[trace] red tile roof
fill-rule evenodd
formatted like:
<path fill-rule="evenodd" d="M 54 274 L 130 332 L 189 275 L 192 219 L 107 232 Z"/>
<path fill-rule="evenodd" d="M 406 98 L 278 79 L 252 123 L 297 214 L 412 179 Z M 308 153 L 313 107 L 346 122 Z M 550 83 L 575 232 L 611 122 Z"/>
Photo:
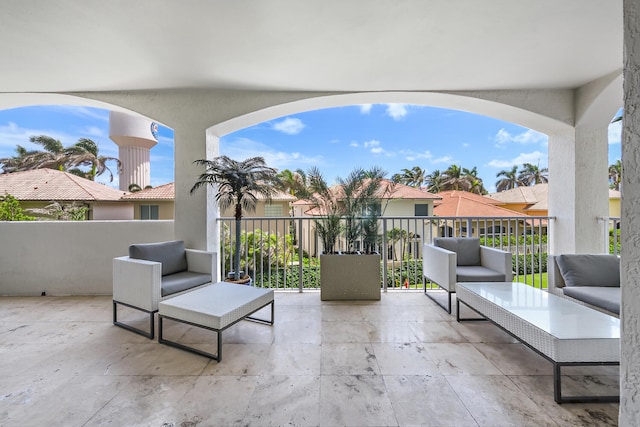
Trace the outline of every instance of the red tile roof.
<path fill-rule="evenodd" d="M 122 197 L 123 200 L 175 200 L 175 183 L 170 183 L 128 194 Z M 272 201 L 293 201 L 297 199 L 293 196 L 279 191 L 272 197 Z M 266 199 L 262 196 L 258 195 L 257 199 L 260 200 Z"/>
<path fill-rule="evenodd" d="M 170 201 L 175 199 L 175 183 L 171 182 L 166 184 L 151 188 L 144 189 L 140 191 L 130 193 L 122 197 L 123 200 L 168 200 Z"/>
<path fill-rule="evenodd" d="M 435 194 L 443 199 L 437 203 L 434 208 L 434 215 L 444 217 L 512 217 L 517 216 L 528 217 L 525 215 L 496 205 L 503 204 L 503 203 L 488 197 L 478 195 L 463 191 L 446 191 Z"/>
<path fill-rule="evenodd" d="M 105 185 L 62 171 L 50 169 L 38 169 L 28 171 L 0 174 L 0 194 L 8 193 L 22 201 L 118 201 L 127 193 Z"/>
<path fill-rule="evenodd" d="M 528 205 L 524 210 L 548 210 L 548 184 L 544 183 L 531 186 L 522 186 L 500 192 L 489 194 L 488 197 L 498 200 L 506 204 L 523 204 Z"/>
<path fill-rule="evenodd" d="M 416 188 L 399 183 L 395 183 L 386 179 L 382 179 L 379 194 L 381 199 L 391 199 L 389 200 L 398 199 L 423 200 L 434 200 L 436 204 L 440 198 L 438 195 Z M 295 205 L 308 205 L 313 204 L 308 200 L 301 199 L 293 203 Z M 341 187 L 337 185 L 330 188 L 333 193 L 341 191 Z"/>

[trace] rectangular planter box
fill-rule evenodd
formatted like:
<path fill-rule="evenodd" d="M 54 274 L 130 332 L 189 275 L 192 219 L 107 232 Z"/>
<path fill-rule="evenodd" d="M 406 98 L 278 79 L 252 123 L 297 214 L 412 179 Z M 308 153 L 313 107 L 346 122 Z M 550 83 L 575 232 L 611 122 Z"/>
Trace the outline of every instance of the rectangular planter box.
<path fill-rule="evenodd" d="M 375 254 L 371 255 L 320 255 L 321 300 L 380 300 L 381 296 L 380 271 L 380 255 Z"/>

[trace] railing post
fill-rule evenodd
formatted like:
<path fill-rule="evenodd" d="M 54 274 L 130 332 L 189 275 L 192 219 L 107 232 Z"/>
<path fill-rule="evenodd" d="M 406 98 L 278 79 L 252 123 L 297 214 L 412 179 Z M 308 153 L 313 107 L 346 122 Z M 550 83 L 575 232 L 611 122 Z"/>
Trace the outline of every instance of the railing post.
<path fill-rule="evenodd" d="M 387 273 L 388 269 L 387 264 L 388 249 L 387 238 L 387 224 L 385 219 L 381 217 L 382 225 L 382 235 L 383 233 L 382 240 L 382 261 L 381 259 L 383 271 L 382 278 L 383 291 L 386 292 L 387 290 Z"/>
<path fill-rule="evenodd" d="M 298 264 L 299 280 L 299 292 L 303 292 L 304 285 L 303 270 L 303 233 L 302 220 L 300 217 L 298 220 L 298 254 L 299 260 Z"/>

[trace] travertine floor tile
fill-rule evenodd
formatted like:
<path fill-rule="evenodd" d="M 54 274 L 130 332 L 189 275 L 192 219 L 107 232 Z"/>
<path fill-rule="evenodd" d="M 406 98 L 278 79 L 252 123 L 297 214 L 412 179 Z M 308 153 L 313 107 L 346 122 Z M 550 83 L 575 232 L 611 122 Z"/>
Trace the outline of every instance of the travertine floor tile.
<path fill-rule="evenodd" d="M 525 427 L 558 426 L 545 412 L 540 411 L 539 407 L 508 378 L 504 376 L 492 375 L 473 376 L 467 375 L 465 376 L 448 376 L 446 379 L 479 426 L 520 426 Z"/>
<path fill-rule="evenodd" d="M 378 376 L 358 375 L 325 375 L 320 378 L 320 426 L 396 426 L 398 423 L 382 377 Z"/>
<path fill-rule="evenodd" d="M 322 302 L 318 291 L 276 293 L 275 322 L 273 326 L 242 321 L 223 332 L 223 361 L 219 363 L 148 339 L 112 325 L 111 297 L 64 297 L 0 298 L 0 426 L 17 427 L 52 425 L 77 426 L 258 426 L 281 425 L 304 426 L 503 426 L 616 426 L 618 404 L 583 404 L 557 405 L 553 400 L 552 365 L 489 322 L 459 323 L 421 292 L 401 291 L 383 293 L 381 301 L 357 302 Z M 616 366 L 563 368 L 563 393 L 568 394 L 617 394 L 619 370 Z M 165 322 L 165 331 L 173 339 L 214 353 L 218 342 L 214 332 L 174 322 Z M 148 316 L 123 309 L 121 319 L 130 319 L 143 328 L 148 327 Z M 269 317 L 268 309 L 257 314 Z"/>
<path fill-rule="evenodd" d="M 437 375 L 433 376 L 425 375 L 404 375 L 402 376 L 384 376 L 386 387 L 399 424 L 405 426 L 446 426 L 455 427 L 462 426 L 469 427 L 478 425 L 443 376 Z"/>

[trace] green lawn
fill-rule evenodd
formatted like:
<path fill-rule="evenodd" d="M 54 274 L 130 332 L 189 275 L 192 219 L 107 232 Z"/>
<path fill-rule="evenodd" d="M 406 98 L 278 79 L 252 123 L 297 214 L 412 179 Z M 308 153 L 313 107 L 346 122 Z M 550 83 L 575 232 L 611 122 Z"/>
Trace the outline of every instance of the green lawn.
<path fill-rule="evenodd" d="M 527 275 L 521 275 L 518 277 L 518 281 L 531 285 L 535 277 L 535 287 L 540 288 L 540 279 L 542 282 L 542 289 L 547 289 L 548 285 L 548 273 L 544 271 L 544 273 L 532 275 L 531 274 Z M 515 276 L 514 279 L 515 282 Z"/>

